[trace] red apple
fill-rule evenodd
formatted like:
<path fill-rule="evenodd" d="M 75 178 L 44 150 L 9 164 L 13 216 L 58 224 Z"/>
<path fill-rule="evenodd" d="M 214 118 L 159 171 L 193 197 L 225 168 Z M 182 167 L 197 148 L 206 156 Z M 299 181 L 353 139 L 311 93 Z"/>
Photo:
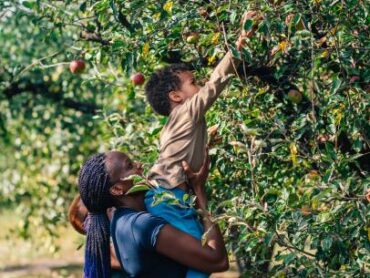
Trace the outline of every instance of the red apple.
<path fill-rule="evenodd" d="M 358 76 L 352 76 L 350 80 L 350 83 L 353 83 L 359 80 L 361 78 Z"/>
<path fill-rule="evenodd" d="M 140 73 L 136 73 L 132 75 L 131 76 L 130 78 L 134 85 L 136 86 L 141 85 L 145 82 L 145 78 L 143 74 L 139 72 Z"/>
<path fill-rule="evenodd" d="M 331 137 L 327 134 L 321 134 L 317 136 L 317 139 L 319 143 L 323 143 L 327 142 L 330 138 Z"/>
<path fill-rule="evenodd" d="M 75 74 L 81 73 L 83 72 L 85 68 L 85 64 L 84 60 L 74 60 L 70 62 L 70 71 L 73 73 L 77 73 Z"/>
<path fill-rule="evenodd" d="M 367 201 L 370 202 L 370 188 L 368 188 L 365 194 Z"/>

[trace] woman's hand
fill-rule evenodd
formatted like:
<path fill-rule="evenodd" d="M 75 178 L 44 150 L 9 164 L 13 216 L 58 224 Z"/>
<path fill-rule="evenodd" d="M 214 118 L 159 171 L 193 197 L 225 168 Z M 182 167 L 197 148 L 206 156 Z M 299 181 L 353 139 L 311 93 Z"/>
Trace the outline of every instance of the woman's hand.
<path fill-rule="evenodd" d="M 186 174 L 193 189 L 195 194 L 197 197 L 196 202 L 199 208 L 205 212 L 206 212 L 207 208 L 207 199 L 204 186 L 208 178 L 210 161 L 208 151 L 208 145 L 205 150 L 205 155 L 203 163 L 199 171 L 197 172 L 193 172 L 190 168 L 189 164 L 185 161 L 182 162 L 183 167 Z"/>
<path fill-rule="evenodd" d="M 209 172 L 209 168 L 210 162 L 208 151 L 208 146 L 206 146 L 205 153 L 205 155 L 202 166 L 198 172 L 193 172 L 189 165 L 186 161 L 182 161 L 182 164 L 184 171 L 186 174 L 190 183 L 194 190 L 199 187 L 204 187 L 205 184 L 207 180 Z"/>
<path fill-rule="evenodd" d="M 186 266 L 208 273 L 223 271 L 227 270 L 229 266 L 228 258 L 221 232 L 217 224 L 212 223 L 209 218 L 205 214 L 203 221 L 204 230 L 207 231 L 206 243 L 203 247 L 201 240 L 195 238 L 169 225 L 165 225 L 161 230 L 157 239 L 156 250 L 160 253 Z M 206 181 L 209 173 L 209 167 L 210 161 L 208 153 L 208 145 L 205 151 L 205 157 L 202 166 L 198 172 L 193 172 L 187 162 L 183 161 L 182 164 L 184 169 L 197 197 L 197 202 L 200 209 L 206 212 L 207 199 L 205 194 L 204 187 Z"/>

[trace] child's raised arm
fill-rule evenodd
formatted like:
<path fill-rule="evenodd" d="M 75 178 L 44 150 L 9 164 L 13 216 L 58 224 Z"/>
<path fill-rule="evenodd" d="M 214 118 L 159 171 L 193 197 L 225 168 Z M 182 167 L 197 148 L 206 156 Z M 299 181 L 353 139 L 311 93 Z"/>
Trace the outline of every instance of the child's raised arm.
<path fill-rule="evenodd" d="M 198 93 L 185 102 L 186 108 L 194 122 L 199 121 L 205 114 L 220 94 L 227 84 L 231 76 L 236 73 L 237 68 L 240 62 L 241 61 L 233 57 L 229 50 L 224 57 L 219 63 L 213 72 L 211 76 L 209 81 L 202 87 Z M 246 32 L 243 27 L 246 20 L 250 19 L 255 17 L 257 13 L 253 11 L 245 13 L 242 19 L 241 23 L 241 27 L 242 31 L 236 44 L 239 51 L 243 45 L 245 38 L 252 36 L 254 31 L 253 30 Z"/>

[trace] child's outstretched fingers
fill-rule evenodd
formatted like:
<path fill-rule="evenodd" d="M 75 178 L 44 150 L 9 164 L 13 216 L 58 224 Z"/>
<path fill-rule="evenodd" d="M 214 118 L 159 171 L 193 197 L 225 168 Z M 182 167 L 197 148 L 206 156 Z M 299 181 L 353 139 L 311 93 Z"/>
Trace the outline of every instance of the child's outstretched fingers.
<path fill-rule="evenodd" d="M 244 47 L 246 43 L 245 39 L 248 38 L 252 37 L 257 29 L 257 25 L 256 23 L 260 21 L 263 18 L 261 14 L 260 14 L 256 11 L 249 11 L 245 12 L 241 20 L 241 33 L 236 43 L 237 48 L 239 51 Z M 253 21 L 255 21 L 251 29 L 251 30 L 246 31 L 245 29 L 244 31 L 244 26 L 247 20 L 250 20 L 248 19 L 253 19 Z"/>
<path fill-rule="evenodd" d="M 245 12 L 241 20 L 242 27 L 244 25 L 245 21 L 254 17 L 258 14 L 257 13 L 256 11 L 249 11 Z"/>

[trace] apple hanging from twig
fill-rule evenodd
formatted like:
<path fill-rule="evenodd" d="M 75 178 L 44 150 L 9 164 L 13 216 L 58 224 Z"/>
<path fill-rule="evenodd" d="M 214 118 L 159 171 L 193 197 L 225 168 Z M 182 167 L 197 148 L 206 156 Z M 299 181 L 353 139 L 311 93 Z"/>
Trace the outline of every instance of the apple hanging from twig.
<path fill-rule="evenodd" d="M 131 76 L 130 78 L 132 82 L 135 86 L 141 85 L 145 82 L 145 78 L 143 74 L 139 72 L 140 73 L 136 73 L 132 75 Z"/>
<path fill-rule="evenodd" d="M 80 60 L 82 59 L 78 60 L 74 60 L 70 62 L 70 66 L 69 67 L 71 72 L 77 74 L 82 73 L 84 70 L 86 66 L 84 60 Z"/>
<path fill-rule="evenodd" d="M 186 39 L 187 43 L 192 44 L 194 44 L 198 42 L 199 41 L 199 37 L 200 37 L 199 33 L 195 32 L 191 32 L 187 37 Z"/>
<path fill-rule="evenodd" d="M 288 97 L 292 102 L 297 104 L 301 102 L 302 98 L 302 95 L 298 90 L 292 89 L 288 92 Z"/>

